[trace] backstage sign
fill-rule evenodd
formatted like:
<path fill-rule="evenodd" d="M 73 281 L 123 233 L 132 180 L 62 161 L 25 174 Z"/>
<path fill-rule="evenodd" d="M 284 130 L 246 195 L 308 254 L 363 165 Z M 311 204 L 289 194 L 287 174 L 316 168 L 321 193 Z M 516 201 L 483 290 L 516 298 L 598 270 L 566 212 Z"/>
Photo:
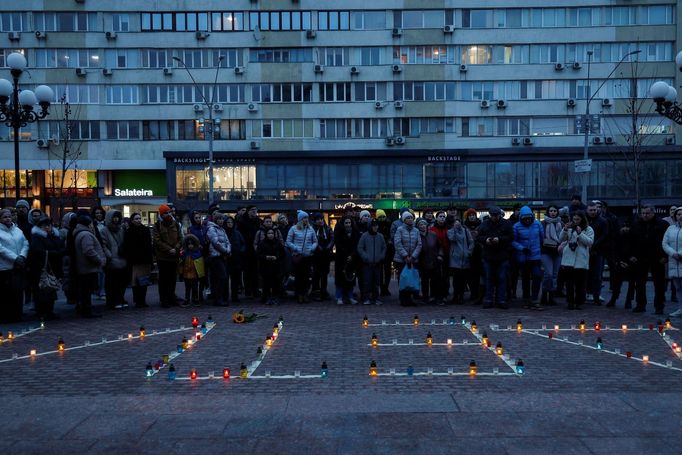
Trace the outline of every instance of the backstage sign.
<path fill-rule="evenodd" d="M 461 161 L 461 156 L 459 155 L 430 155 L 426 158 L 428 162 L 448 162 Z"/>

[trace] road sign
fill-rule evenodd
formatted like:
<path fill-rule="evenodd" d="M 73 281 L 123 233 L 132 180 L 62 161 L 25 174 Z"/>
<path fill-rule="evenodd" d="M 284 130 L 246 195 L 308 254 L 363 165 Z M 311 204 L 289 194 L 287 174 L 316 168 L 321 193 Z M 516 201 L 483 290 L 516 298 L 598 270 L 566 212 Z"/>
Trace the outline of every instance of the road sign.
<path fill-rule="evenodd" d="M 587 173 L 591 172 L 592 164 L 592 159 L 587 159 L 585 160 L 575 160 L 574 163 L 574 168 L 575 166 L 574 172 L 577 173 Z"/>

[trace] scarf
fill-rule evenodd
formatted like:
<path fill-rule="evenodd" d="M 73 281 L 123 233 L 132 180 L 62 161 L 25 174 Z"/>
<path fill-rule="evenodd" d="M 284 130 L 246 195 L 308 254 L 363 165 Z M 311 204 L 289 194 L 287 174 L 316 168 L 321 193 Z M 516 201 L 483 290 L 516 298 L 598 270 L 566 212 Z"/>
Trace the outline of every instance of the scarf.
<path fill-rule="evenodd" d="M 545 243 L 550 244 L 559 245 L 559 238 L 560 232 L 562 228 L 559 217 L 551 217 L 547 216 L 543 219 L 545 226 Z"/>

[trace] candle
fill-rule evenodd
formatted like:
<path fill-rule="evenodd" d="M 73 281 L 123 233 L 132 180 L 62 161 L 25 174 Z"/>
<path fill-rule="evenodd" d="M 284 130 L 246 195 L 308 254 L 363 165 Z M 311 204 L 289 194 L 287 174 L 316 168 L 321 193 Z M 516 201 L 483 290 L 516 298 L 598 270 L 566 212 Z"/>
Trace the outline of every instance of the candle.
<path fill-rule="evenodd" d="M 321 367 L 320 374 L 321 378 L 327 378 L 328 376 L 328 367 L 326 362 L 324 361 L 323 360 Z"/>
<path fill-rule="evenodd" d="M 149 362 L 146 366 L 146 377 L 152 377 L 153 375 L 153 368 L 151 362 Z"/>
<path fill-rule="evenodd" d="M 198 317 L 194 316 L 193 316 L 191 320 L 192 327 L 195 329 L 197 328 L 199 324 L 199 320 Z"/>
<path fill-rule="evenodd" d="M 522 320 L 518 319 L 516 325 L 516 329 L 518 333 L 522 332 L 523 328 Z"/>
<path fill-rule="evenodd" d="M 65 343 L 62 337 L 61 336 L 58 340 L 57 347 L 58 351 L 63 352 L 65 349 Z"/>
<path fill-rule="evenodd" d="M 477 366 L 475 361 L 473 360 L 471 360 L 469 364 L 469 368 L 468 369 L 469 375 L 473 377 L 474 376 L 477 374 Z"/>
<path fill-rule="evenodd" d="M 502 356 L 504 352 L 503 347 L 501 343 L 502 342 L 498 342 L 496 346 L 495 351 L 498 356 Z"/>
<path fill-rule="evenodd" d="M 415 314 L 413 320 L 413 324 L 416 326 L 418 326 L 420 322 L 419 318 L 417 314 Z"/>
<path fill-rule="evenodd" d="M 581 320 L 579 324 L 579 330 L 582 331 L 580 332 L 585 331 L 586 327 L 584 320 Z"/>
<path fill-rule="evenodd" d="M 176 379 L 176 370 L 173 364 L 170 364 L 168 372 L 168 379 L 171 380 L 171 381 Z"/>
<path fill-rule="evenodd" d="M 30 355 L 33 357 L 37 355 L 37 351 L 36 349 L 32 349 L 31 351 L 30 349 Z"/>
<path fill-rule="evenodd" d="M 447 339 L 447 344 L 448 346 L 452 346 L 453 344 L 453 340 L 450 338 Z"/>
<path fill-rule="evenodd" d="M 472 321 L 470 326 L 473 333 L 477 333 L 477 325 L 475 321 Z"/>
<path fill-rule="evenodd" d="M 369 373 L 370 376 L 374 377 L 378 376 L 378 369 L 375 361 L 373 359 L 370 364 Z"/>
<path fill-rule="evenodd" d="M 223 378 L 226 379 L 230 379 L 230 368 L 224 368 L 223 371 Z"/>
<path fill-rule="evenodd" d="M 627 324 L 622 324 L 621 328 L 623 331 L 627 331 L 628 329 L 628 328 Z"/>
<path fill-rule="evenodd" d="M 362 326 L 365 328 L 368 328 L 369 324 L 369 321 L 367 316 L 365 315 L 362 322 Z"/>
<path fill-rule="evenodd" d="M 554 330 L 558 332 L 560 330 L 560 326 L 558 325 L 554 325 Z"/>
<path fill-rule="evenodd" d="M 426 345 L 430 347 L 431 346 L 432 346 L 433 341 L 432 334 L 429 332 L 428 331 L 426 338 Z"/>
<path fill-rule="evenodd" d="M 191 369 L 190 375 L 190 379 L 192 380 L 196 380 L 198 376 L 196 369 Z"/>
<path fill-rule="evenodd" d="M 139 334 L 140 338 L 144 338 L 145 334 L 145 330 L 144 326 L 141 326 L 139 330 Z"/>
<path fill-rule="evenodd" d="M 602 337 L 598 337 L 596 343 L 596 348 L 599 350 L 601 350 L 603 347 Z"/>
<path fill-rule="evenodd" d="M 375 348 L 378 346 L 378 339 L 376 333 L 374 333 L 371 338 L 371 345 L 374 349 Z"/>
<path fill-rule="evenodd" d="M 521 360 L 523 359 L 518 359 L 516 363 L 516 373 L 520 375 L 521 375 L 525 373 L 525 366 L 523 361 Z"/>
<path fill-rule="evenodd" d="M 649 356 L 647 355 L 643 355 L 642 358 L 643 363 L 645 363 L 645 364 L 649 362 Z"/>
<path fill-rule="evenodd" d="M 599 332 L 601 329 L 601 324 L 598 320 L 596 323 L 595 321 L 594 327 L 595 331 Z"/>
<path fill-rule="evenodd" d="M 247 368 L 244 363 L 241 363 L 240 368 L 240 378 L 243 379 L 247 379 L 248 377 L 248 372 Z"/>

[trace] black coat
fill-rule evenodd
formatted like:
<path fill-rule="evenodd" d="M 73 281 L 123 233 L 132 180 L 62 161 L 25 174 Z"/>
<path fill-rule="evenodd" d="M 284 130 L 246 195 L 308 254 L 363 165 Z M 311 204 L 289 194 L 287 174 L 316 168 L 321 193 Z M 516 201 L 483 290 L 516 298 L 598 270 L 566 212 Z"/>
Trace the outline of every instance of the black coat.
<path fill-rule="evenodd" d="M 594 218 L 587 217 L 587 219 L 594 232 L 594 242 L 590 250 L 593 253 L 605 256 L 610 255 L 611 247 L 609 236 L 610 234 L 609 229 L 609 225 L 606 219 L 600 215 Z"/>
<path fill-rule="evenodd" d="M 151 233 L 149 228 L 143 225 L 137 226 L 131 223 L 125 233 L 122 248 L 122 255 L 126 260 L 129 266 L 138 265 L 151 265 L 153 262 L 153 249 Z"/>
<path fill-rule="evenodd" d="M 669 226 L 668 223 L 658 218 L 654 218 L 650 221 L 646 222 L 640 218 L 634 224 L 631 232 L 634 244 L 635 257 L 641 262 L 654 263 L 667 258 L 662 246 L 662 240 L 665 233 Z"/>
<path fill-rule="evenodd" d="M 284 256 L 284 248 L 280 241 L 276 239 L 271 240 L 265 239 L 260 244 L 257 253 L 259 264 L 259 271 L 264 278 L 269 277 L 279 277 L 282 263 Z M 266 256 L 275 256 L 278 260 L 272 261 L 266 260 Z"/>
<path fill-rule="evenodd" d="M 351 271 L 355 270 L 358 260 L 357 248 L 360 237 L 360 234 L 354 227 L 349 235 L 347 234 L 342 224 L 338 224 L 335 228 L 334 235 L 336 249 L 335 262 L 335 276 L 340 280 L 343 275 L 344 270 Z M 351 257 L 351 262 L 348 261 L 348 257 Z"/>
<path fill-rule="evenodd" d="M 477 230 L 478 234 L 476 238 L 477 242 L 482 245 L 483 251 L 483 259 L 492 262 L 503 262 L 510 259 L 511 244 L 514 236 L 512 224 L 507 220 L 501 218 L 497 223 L 493 223 L 490 219 L 483 221 Z M 487 244 L 486 239 L 496 237 L 500 240 L 498 244 Z"/>
<path fill-rule="evenodd" d="M 37 282 L 45 265 L 45 256 L 47 252 L 49 266 L 54 274 L 58 277 L 63 277 L 62 259 L 65 253 L 64 243 L 56 231 L 54 231 L 49 234 L 36 233 L 34 229 L 31 239 L 27 262 L 30 280 Z"/>

